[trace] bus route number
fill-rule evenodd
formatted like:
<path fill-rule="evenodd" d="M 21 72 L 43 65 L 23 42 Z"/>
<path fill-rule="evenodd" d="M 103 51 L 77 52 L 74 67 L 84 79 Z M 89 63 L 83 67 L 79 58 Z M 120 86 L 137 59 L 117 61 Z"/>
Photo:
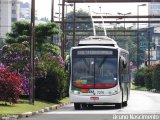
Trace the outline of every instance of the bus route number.
<path fill-rule="evenodd" d="M 104 95 L 104 91 L 97 91 L 97 95 Z"/>

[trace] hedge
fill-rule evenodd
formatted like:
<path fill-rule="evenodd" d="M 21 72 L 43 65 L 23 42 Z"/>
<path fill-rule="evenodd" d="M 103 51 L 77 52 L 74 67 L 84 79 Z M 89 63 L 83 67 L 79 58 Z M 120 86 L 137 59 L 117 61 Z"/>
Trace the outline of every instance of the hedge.
<path fill-rule="evenodd" d="M 135 85 L 144 86 L 149 90 L 154 89 L 158 91 L 160 91 L 160 64 L 156 64 L 154 65 L 153 65 L 148 68 L 149 67 L 142 68 L 138 70 L 137 71 L 135 75 L 135 77 L 134 81 Z"/>
<path fill-rule="evenodd" d="M 52 102 L 58 102 L 58 100 L 62 99 L 62 98 L 67 96 L 68 94 L 68 86 L 67 75 L 65 71 L 64 72 L 64 67 L 60 65 L 55 61 L 45 61 L 44 64 L 45 68 L 47 71 L 47 73 L 46 78 L 40 78 L 36 79 L 36 98 L 47 101 Z"/>
<path fill-rule="evenodd" d="M 152 73 L 152 78 L 151 76 L 152 83 L 152 87 L 157 90 L 160 91 L 160 64 L 157 64 L 154 69 Z"/>

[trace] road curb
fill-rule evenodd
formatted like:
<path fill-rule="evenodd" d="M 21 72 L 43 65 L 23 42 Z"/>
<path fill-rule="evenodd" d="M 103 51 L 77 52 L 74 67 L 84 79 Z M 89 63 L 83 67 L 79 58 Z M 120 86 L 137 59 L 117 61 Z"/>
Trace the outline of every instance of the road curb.
<path fill-rule="evenodd" d="M 66 102 L 68 103 L 63 103 L 58 105 L 54 105 L 49 107 L 46 107 L 37 111 L 27 112 L 16 115 L 9 116 L 5 117 L 0 117 L 0 120 L 17 120 L 15 119 L 30 117 L 34 115 L 41 114 L 45 112 L 49 112 L 52 111 L 57 110 L 66 105 L 70 104 L 70 102 Z"/>
<path fill-rule="evenodd" d="M 140 90 L 136 89 L 132 89 L 130 90 L 141 91 L 145 91 L 155 93 L 160 93 L 160 91 L 152 89 L 150 90 Z"/>

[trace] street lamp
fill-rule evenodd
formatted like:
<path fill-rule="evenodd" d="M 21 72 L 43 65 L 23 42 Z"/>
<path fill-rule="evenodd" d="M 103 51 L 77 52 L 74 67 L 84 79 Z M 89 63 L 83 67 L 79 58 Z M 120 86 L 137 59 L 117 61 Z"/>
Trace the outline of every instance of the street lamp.
<path fill-rule="evenodd" d="M 142 6 L 146 6 L 146 4 L 140 4 L 142 5 L 137 5 L 137 69 L 139 69 L 139 56 L 140 58 L 139 53 L 139 45 L 140 47 L 139 42 L 139 7 Z"/>
<path fill-rule="evenodd" d="M 124 17 L 124 36 L 125 34 L 125 16 L 130 14 L 132 13 L 130 12 L 124 14 L 119 12 L 117 14 L 119 15 L 123 15 Z"/>

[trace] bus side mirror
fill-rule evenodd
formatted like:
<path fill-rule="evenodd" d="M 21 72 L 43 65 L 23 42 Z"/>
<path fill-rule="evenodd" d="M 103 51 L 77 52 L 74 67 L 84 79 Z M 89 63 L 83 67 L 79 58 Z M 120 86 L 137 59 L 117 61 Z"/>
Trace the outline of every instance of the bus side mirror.
<path fill-rule="evenodd" d="M 65 59 L 65 70 L 69 70 L 69 55 L 67 55 Z"/>
<path fill-rule="evenodd" d="M 65 71 L 68 70 L 68 62 L 66 63 L 65 61 Z"/>
<path fill-rule="evenodd" d="M 127 67 L 127 63 L 125 59 L 123 62 L 123 68 L 126 68 Z"/>
<path fill-rule="evenodd" d="M 127 63 L 125 58 L 122 56 L 121 55 L 122 64 L 123 68 L 126 68 L 127 67 Z"/>

